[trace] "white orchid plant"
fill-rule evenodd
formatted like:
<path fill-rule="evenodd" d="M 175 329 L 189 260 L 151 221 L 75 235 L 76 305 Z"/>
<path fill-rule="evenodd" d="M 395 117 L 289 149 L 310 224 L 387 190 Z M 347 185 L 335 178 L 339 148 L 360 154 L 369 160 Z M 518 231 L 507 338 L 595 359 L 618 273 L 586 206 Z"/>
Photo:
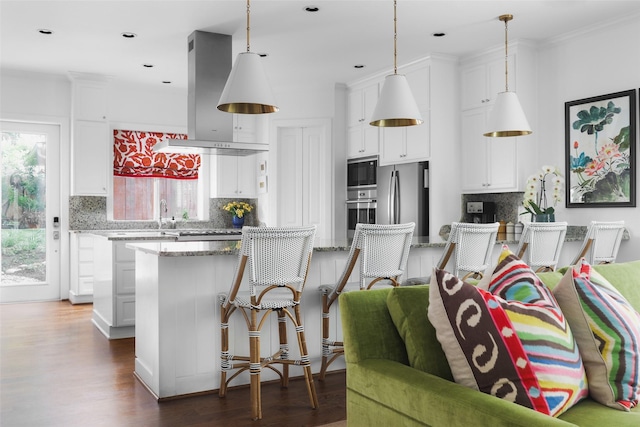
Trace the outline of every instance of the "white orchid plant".
<path fill-rule="evenodd" d="M 533 215 L 550 214 L 554 214 L 557 203 L 561 201 L 564 184 L 564 180 L 558 168 L 554 166 L 545 165 L 539 173 L 532 175 L 528 178 L 525 190 L 523 202 L 523 206 L 525 210 L 522 214 L 528 213 Z M 547 180 L 552 186 L 552 206 L 549 206 L 547 200 Z"/>

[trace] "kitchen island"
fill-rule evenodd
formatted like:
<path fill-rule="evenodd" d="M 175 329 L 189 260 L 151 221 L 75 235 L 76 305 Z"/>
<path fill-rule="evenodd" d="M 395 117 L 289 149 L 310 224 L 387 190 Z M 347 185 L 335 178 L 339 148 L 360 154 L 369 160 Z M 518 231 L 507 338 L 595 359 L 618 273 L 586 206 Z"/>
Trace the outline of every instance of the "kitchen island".
<path fill-rule="evenodd" d="M 218 295 L 227 292 L 233 278 L 239 251 L 239 242 L 226 241 L 222 242 L 144 242 L 128 243 L 126 247 L 135 250 L 135 303 L 136 349 L 135 374 L 158 399 L 219 389 L 220 375 L 220 317 Z M 307 345 L 313 372 L 319 372 L 321 360 L 321 295 L 318 289 L 321 284 L 334 284 L 344 269 L 350 245 L 348 240 L 325 241 L 316 239 L 302 302 Z M 445 244 L 442 238 L 415 237 L 413 241 L 404 278 L 429 276 L 433 267 L 439 259 Z M 248 347 L 245 324 L 240 315 L 235 317 L 230 325 L 232 332 L 229 353 L 246 354 Z M 277 326 L 276 322 L 264 328 L 261 343 L 264 354 L 273 353 L 278 345 Z M 582 237 L 572 236 L 565 244 L 563 251 L 569 259 L 579 249 Z M 342 338 L 339 310 L 332 310 L 331 317 L 332 336 Z M 499 244 L 508 243 L 514 251 L 518 242 L 513 241 L 497 242 L 493 255 L 494 263 L 500 251 Z M 344 359 L 339 359 L 329 367 L 333 370 L 345 369 Z M 275 379 L 277 375 L 266 369 L 262 376 L 264 381 Z M 242 373 L 233 385 L 250 382 L 247 374 Z M 292 367 L 292 376 L 302 375 L 302 371 Z M 353 274 L 358 275 L 357 265 Z"/>
<path fill-rule="evenodd" d="M 92 240 L 93 258 L 93 309 L 92 322 L 108 340 L 135 337 L 135 251 L 125 246 L 129 243 L 138 242 L 174 242 L 183 239 L 189 240 L 218 239 L 239 239 L 240 230 L 234 229 L 168 229 L 164 230 L 109 230 L 86 232 Z"/>
<path fill-rule="evenodd" d="M 135 359 L 135 374 L 158 399 L 219 389 L 220 374 L 220 327 L 218 294 L 228 291 L 234 274 L 238 255 L 239 242 L 144 242 L 128 243 L 126 247 L 135 250 L 135 322 L 136 328 Z M 302 303 L 307 344 L 314 374 L 319 371 L 321 360 L 321 295 L 317 288 L 322 284 L 335 283 L 344 269 L 350 244 L 346 239 L 342 241 L 316 241 Z M 412 248 L 409 262 L 416 275 L 426 275 L 433 259 L 438 259 L 444 245 L 440 238 L 434 244 L 427 238 L 416 238 Z M 240 354 L 249 350 L 242 316 L 235 316 L 230 326 L 232 331 L 242 331 L 231 336 L 230 352 Z M 277 322 L 264 329 L 261 342 L 265 354 L 272 352 L 271 345 L 278 347 Z M 341 337 L 338 310 L 333 310 L 331 326 L 336 328 L 334 335 Z M 264 381 L 277 378 L 269 369 L 262 374 Z M 248 375 L 243 374 L 233 385 L 249 383 Z M 344 369 L 344 362 L 340 360 L 331 365 L 331 369 Z M 292 367 L 292 376 L 302 375 L 302 371 Z"/>

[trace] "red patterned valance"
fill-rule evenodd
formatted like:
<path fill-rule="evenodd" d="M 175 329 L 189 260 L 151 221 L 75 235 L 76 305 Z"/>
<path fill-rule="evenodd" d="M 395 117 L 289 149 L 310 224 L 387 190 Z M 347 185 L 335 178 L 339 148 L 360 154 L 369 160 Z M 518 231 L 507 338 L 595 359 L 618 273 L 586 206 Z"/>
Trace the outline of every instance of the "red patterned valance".
<path fill-rule="evenodd" d="M 194 154 L 155 153 L 152 148 L 155 144 L 166 139 L 187 139 L 187 134 L 178 134 L 154 132 L 145 132 L 114 129 L 114 175 L 128 177 L 149 177 L 183 179 L 197 179 L 201 160 L 200 155 Z"/>

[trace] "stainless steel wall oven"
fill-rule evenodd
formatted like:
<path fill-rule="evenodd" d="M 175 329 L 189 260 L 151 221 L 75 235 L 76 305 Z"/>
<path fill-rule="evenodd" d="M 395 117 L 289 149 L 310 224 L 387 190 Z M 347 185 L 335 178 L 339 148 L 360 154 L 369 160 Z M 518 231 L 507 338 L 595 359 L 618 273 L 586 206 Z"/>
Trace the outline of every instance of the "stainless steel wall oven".
<path fill-rule="evenodd" d="M 370 189 L 351 189 L 347 191 L 348 199 L 346 202 L 347 206 L 347 216 L 348 220 L 347 237 L 351 239 L 354 235 L 355 229 L 357 223 L 376 224 L 377 195 L 377 191 L 374 187 Z"/>

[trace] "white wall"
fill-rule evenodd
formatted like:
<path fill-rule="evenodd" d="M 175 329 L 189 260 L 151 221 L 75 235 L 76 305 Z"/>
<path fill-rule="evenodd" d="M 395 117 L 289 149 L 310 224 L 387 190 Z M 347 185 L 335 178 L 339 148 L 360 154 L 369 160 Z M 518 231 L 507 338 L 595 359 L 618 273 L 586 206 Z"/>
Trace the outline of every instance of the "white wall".
<path fill-rule="evenodd" d="M 187 132 L 187 89 L 179 89 L 166 85 L 160 85 L 137 86 L 130 84 L 118 84 L 114 82 L 110 84 L 108 113 L 110 123 L 131 123 L 139 126 L 136 130 L 151 130 L 162 131 L 166 129 L 182 132 Z"/>
<path fill-rule="evenodd" d="M 64 76 L 46 74 L 12 70 L 2 69 L 0 76 L 0 113 L 2 118 L 6 118 L 18 116 L 41 117 L 45 116 L 54 117 L 69 117 L 71 109 L 71 82 Z"/>
<path fill-rule="evenodd" d="M 640 87 L 640 56 L 637 49 L 640 44 L 640 16 L 635 15 L 599 28 L 589 28 L 587 32 L 580 32 L 551 42 L 541 47 L 539 54 L 539 82 L 538 117 L 539 129 L 535 129 L 540 144 L 537 161 L 532 162 L 532 173 L 543 164 L 557 165 L 563 171 L 565 158 L 564 107 L 566 102 Z M 640 260 L 640 174 L 638 170 L 640 164 L 636 158 L 636 200 L 639 207 L 631 208 L 570 208 L 557 207 L 556 220 L 567 220 L 572 225 L 587 225 L 592 220 L 625 220 L 632 239 L 621 244 L 618 261 Z M 636 139 L 636 156 L 640 155 Z M 633 119 L 638 123 L 637 117 Z"/>

